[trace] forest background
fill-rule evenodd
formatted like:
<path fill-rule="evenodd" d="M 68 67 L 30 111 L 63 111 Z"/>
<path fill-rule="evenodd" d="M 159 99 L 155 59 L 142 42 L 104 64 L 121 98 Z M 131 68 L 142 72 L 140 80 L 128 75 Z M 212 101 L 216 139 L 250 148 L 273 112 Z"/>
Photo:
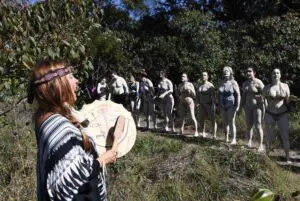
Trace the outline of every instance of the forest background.
<path fill-rule="evenodd" d="M 178 85 L 181 72 L 188 72 L 191 82 L 198 83 L 203 71 L 207 71 L 211 76 L 212 81 L 216 86 L 221 76 L 222 69 L 226 64 L 234 69 L 236 80 L 241 84 L 245 79 L 245 68 L 254 66 L 258 77 L 266 83 L 270 83 L 270 73 L 275 67 L 281 69 L 283 81 L 289 84 L 293 95 L 300 95 L 300 21 L 300 3 L 296 0 L 136 0 L 111 1 L 107 0 L 56 0 L 40 1 L 18 0 L 1 0 L 0 5 L 0 88 L 1 161 L 0 182 L 3 189 L 1 197 L 5 200 L 29 200 L 34 199 L 33 189 L 35 144 L 33 131 L 28 122 L 31 114 L 24 113 L 15 107 L 24 103 L 24 108 L 29 109 L 24 100 L 31 69 L 38 60 L 49 58 L 65 58 L 74 68 L 75 74 L 80 80 L 79 105 L 91 101 L 90 92 L 103 76 L 109 77 L 111 70 L 115 70 L 126 78 L 142 69 L 146 69 L 151 79 L 157 84 L 159 70 L 166 69 L 168 78 Z M 185 145 L 177 141 L 161 141 L 170 146 L 159 149 L 158 144 L 147 136 L 143 141 L 138 141 L 137 151 L 143 151 L 150 161 L 148 152 L 160 153 L 165 149 L 177 152 Z M 292 127 L 293 139 L 299 139 L 298 114 L 298 105 L 294 104 L 292 116 Z M 217 200 L 225 195 L 218 184 L 216 178 L 209 177 L 209 182 L 213 189 L 220 190 L 221 194 L 215 194 L 208 192 L 206 200 Z M 280 186 L 278 181 L 266 186 L 277 192 L 281 192 L 282 186 L 288 184 L 290 180 Z M 158 187 L 167 191 L 171 190 L 176 195 L 176 189 L 170 185 L 169 189 Z M 230 160 L 227 165 L 231 168 L 232 159 L 224 156 L 223 160 Z M 183 194 L 192 199 L 191 191 L 183 192 Z M 117 172 L 124 167 L 121 165 L 112 170 Z M 161 198 L 168 196 L 161 192 L 156 199 Z M 184 200 L 184 197 L 176 196 L 172 199 Z M 20 157 L 16 157 L 14 153 L 20 154 L 22 163 L 20 167 Z M 218 170 L 214 170 L 220 178 L 221 174 Z M 23 176 L 24 180 L 14 179 Z M 237 192 L 232 198 L 242 192 Z M 250 196 L 249 192 L 243 196 Z M 189 178 L 195 178 L 194 174 Z"/>

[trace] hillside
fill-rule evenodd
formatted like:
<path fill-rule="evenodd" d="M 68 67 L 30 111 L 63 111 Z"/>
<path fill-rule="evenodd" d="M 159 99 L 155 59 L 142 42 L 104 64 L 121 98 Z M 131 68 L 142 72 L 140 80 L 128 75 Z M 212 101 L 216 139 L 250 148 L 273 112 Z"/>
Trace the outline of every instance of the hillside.
<path fill-rule="evenodd" d="M 150 200 L 168 201 L 173 200 L 248 200 L 258 188 L 268 188 L 280 196 L 284 200 L 291 200 L 290 194 L 300 189 L 300 175 L 289 170 L 284 170 L 264 155 L 260 155 L 242 146 L 230 146 L 222 141 L 214 141 L 210 139 L 206 139 L 175 135 L 168 135 L 161 133 L 139 132 L 137 136 L 137 140 L 133 150 L 114 165 L 108 168 L 108 184 L 109 200 Z M 36 149 L 34 132 L 30 123 L 30 114 L 24 110 L 13 111 L 5 117 L 1 116 L 0 148 L 1 152 L 0 157 L 0 200 L 35 200 L 35 155 Z"/>
<path fill-rule="evenodd" d="M 300 175 L 287 170 L 283 170 L 274 162 L 264 155 L 260 155 L 248 150 L 242 146 L 232 147 L 220 141 L 216 142 L 209 139 L 155 134 L 154 133 L 139 133 L 136 144 L 132 152 L 125 157 L 118 161 L 117 165 L 110 170 L 109 183 L 109 190 L 111 200 L 186 200 L 249 200 L 255 191 L 260 188 L 268 188 L 280 196 L 282 200 L 291 200 L 290 194 L 300 189 Z"/>

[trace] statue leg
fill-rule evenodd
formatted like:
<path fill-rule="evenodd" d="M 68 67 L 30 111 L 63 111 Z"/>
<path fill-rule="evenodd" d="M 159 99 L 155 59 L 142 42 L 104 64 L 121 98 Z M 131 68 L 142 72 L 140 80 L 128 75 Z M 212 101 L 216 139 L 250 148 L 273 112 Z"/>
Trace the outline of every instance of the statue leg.
<path fill-rule="evenodd" d="M 205 132 L 205 123 L 204 125 L 205 121 L 205 106 L 201 104 L 200 103 L 198 107 L 199 115 L 199 127 L 200 131 L 202 134 L 202 136 Z"/>
<path fill-rule="evenodd" d="M 185 103 L 180 102 L 179 105 L 180 120 L 180 134 L 184 134 L 184 127 L 185 113 L 185 106 L 183 104 Z"/>
<path fill-rule="evenodd" d="M 289 154 L 290 146 L 289 141 L 288 124 L 288 113 L 283 113 L 278 121 L 278 125 L 280 132 L 280 134 L 282 142 L 286 157 L 287 162 L 290 163 L 291 163 Z"/>
<path fill-rule="evenodd" d="M 260 138 L 260 140 L 258 150 L 260 152 L 264 151 L 263 144 L 263 138 L 264 138 L 263 134 L 262 123 L 263 109 L 261 108 L 257 108 L 253 111 L 254 113 L 253 117 L 254 119 L 254 124 L 257 134 L 259 134 Z"/>
<path fill-rule="evenodd" d="M 209 111 L 213 130 L 213 138 L 216 139 L 217 127 L 216 118 L 216 114 L 215 105 L 212 105 L 208 107 L 210 108 Z"/>
<path fill-rule="evenodd" d="M 150 110 L 150 114 L 153 122 L 153 126 L 156 131 L 157 127 L 156 119 L 155 108 L 155 104 L 154 100 L 150 100 L 149 107 L 151 108 L 149 108 Z"/>
<path fill-rule="evenodd" d="M 166 98 L 162 99 L 159 99 L 159 104 L 160 114 L 165 120 L 166 115 L 165 110 L 165 101 L 166 103 L 165 99 Z"/>
<path fill-rule="evenodd" d="M 236 127 L 235 122 L 236 112 L 234 107 L 232 107 L 228 110 L 229 114 L 229 123 L 230 129 L 232 133 L 233 137 L 231 144 L 234 145 L 237 143 L 236 140 Z"/>
<path fill-rule="evenodd" d="M 141 103 L 141 99 L 138 99 L 136 102 L 136 116 L 135 114 L 136 118 L 136 123 L 137 127 L 140 127 L 140 111 Z"/>
<path fill-rule="evenodd" d="M 252 147 L 253 130 L 253 126 L 254 122 L 253 123 L 254 115 L 254 111 L 253 109 L 246 106 L 245 107 L 244 109 L 245 113 L 246 126 L 247 132 L 247 136 L 249 137 L 248 146 L 248 147 Z"/>
<path fill-rule="evenodd" d="M 174 121 L 172 114 L 172 113 L 174 106 L 174 98 L 172 97 L 170 97 L 168 101 L 166 107 L 167 105 L 166 110 L 167 118 L 168 121 L 167 124 L 168 127 L 171 122 L 172 132 L 175 132 Z"/>
<path fill-rule="evenodd" d="M 165 126 L 165 131 L 167 131 L 168 133 L 169 129 L 169 122 L 170 118 L 169 115 L 170 117 L 169 113 L 170 103 L 171 105 L 169 97 L 165 97 L 164 101 L 163 102 L 163 106 L 162 104 L 163 108 L 162 109 L 164 110 Z"/>
<path fill-rule="evenodd" d="M 226 109 L 222 108 L 221 109 L 221 113 L 223 120 L 223 124 L 226 142 L 229 142 L 229 124 L 228 115 L 228 111 Z"/>
<path fill-rule="evenodd" d="M 196 137 L 199 136 L 198 131 L 197 121 L 195 115 L 195 105 L 193 100 L 192 99 L 190 105 L 189 103 L 189 108 L 192 120 L 193 120 L 195 128 L 194 136 Z"/>
<path fill-rule="evenodd" d="M 266 144 L 266 151 L 267 155 L 268 155 L 272 148 L 271 149 L 274 140 L 275 134 L 275 126 L 276 122 L 275 121 L 271 115 L 267 113 L 265 113 L 265 122 L 266 132 L 267 136 L 266 134 L 267 139 Z"/>
<path fill-rule="evenodd" d="M 133 114 L 135 111 L 134 112 L 135 108 L 135 101 L 131 99 L 130 102 L 130 112 Z"/>
<path fill-rule="evenodd" d="M 149 100 L 144 100 L 144 110 L 146 117 L 147 127 L 145 128 L 150 129 L 150 117 L 151 119 L 150 114 L 150 105 Z"/>

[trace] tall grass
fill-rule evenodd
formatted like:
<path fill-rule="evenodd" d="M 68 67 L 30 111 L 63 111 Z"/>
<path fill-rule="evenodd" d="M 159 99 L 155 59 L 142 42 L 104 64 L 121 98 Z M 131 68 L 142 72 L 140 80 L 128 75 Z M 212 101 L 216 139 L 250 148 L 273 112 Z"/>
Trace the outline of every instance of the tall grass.
<path fill-rule="evenodd" d="M 110 168 L 109 196 L 111 200 L 219 200 L 249 200 L 254 191 L 260 188 L 268 188 L 288 199 L 291 193 L 300 188 L 300 176 L 289 171 L 282 170 L 279 166 L 264 155 L 259 155 L 238 146 L 231 150 L 222 145 L 217 149 L 212 149 L 208 142 L 204 143 L 200 140 L 191 143 L 187 140 L 181 138 L 175 139 L 172 137 L 143 133 L 138 136 L 137 142 L 138 146 L 125 157 L 119 160 L 117 164 L 118 169 Z M 166 148 L 172 143 L 181 148 L 174 151 L 173 147 Z"/>

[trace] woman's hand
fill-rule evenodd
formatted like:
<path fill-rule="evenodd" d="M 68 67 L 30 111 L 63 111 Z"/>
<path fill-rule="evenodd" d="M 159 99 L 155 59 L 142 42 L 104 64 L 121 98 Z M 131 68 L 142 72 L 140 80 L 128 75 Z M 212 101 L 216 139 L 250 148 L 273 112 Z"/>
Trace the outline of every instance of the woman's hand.
<path fill-rule="evenodd" d="M 115 163 L 116 162 L 116 158 L 117 154 L 116 152 L 112 150 L 109 150 L 107 151 L 102 155 L 98 158 L 98 160 L 102 166 L 104 164 L 108 164 Z"/>

